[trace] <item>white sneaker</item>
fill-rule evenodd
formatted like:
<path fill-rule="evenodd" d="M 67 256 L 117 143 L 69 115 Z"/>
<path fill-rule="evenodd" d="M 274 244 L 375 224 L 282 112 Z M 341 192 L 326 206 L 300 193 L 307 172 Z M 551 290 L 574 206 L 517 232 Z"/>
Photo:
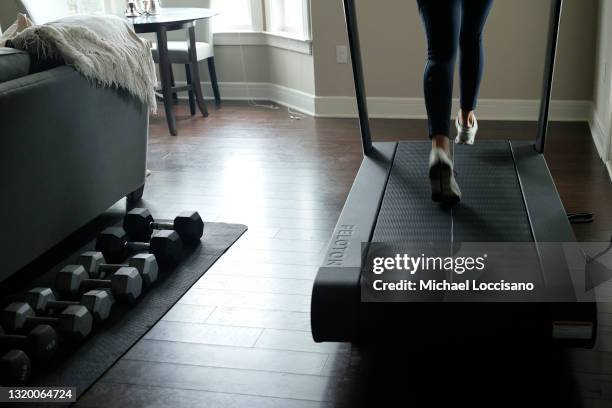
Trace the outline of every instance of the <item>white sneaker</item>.
<path fill-rule="evenodd" d="M 452 161 L 444 150 L 440 148 L 433 148 L 430 153 L 429 166 L 429 174 L 432 192 L 432 200 L 435 202 L 440 202 L 445 204 L 454 205 L 460 201 L 462 195 L 459 187 L 455 179 L 453 165 Z"/>
<path fill-rule="evenodd" d="M 470 127 L 461 124 L 460 119 L 461 113 L 460 111 L 456 118 L 456 122 L 457 136 L 454 143 L 461 144 L 473 145 L 475 141 L 476 134 L 478 130 L 478 124 L 477 120 L 475 116 L 473 118 L 473 125 Z"/>

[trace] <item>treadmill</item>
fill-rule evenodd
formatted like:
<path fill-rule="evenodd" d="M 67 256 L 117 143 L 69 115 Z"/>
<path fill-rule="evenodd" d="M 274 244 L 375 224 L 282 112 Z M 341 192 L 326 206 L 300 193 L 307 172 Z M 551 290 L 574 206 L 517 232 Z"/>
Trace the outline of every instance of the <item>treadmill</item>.
<path fill-rule="evenodd" d="M 395 340 L 425 341 L 434 337 L 465 339 L 502 338 L 530 342 L 539 341 L 567 346 L 594 347 L 597 326 L 597 308 L 594 296 L 585 291 L 579 301 L 537 302 L 497 302 L 493 303 L 436 301 L 386 302 L 366 302 L 361 295 L 365 260 L 372 243 L 445 241 L 515 243 L 520 242 L 532 243 L 537 251 L 540 278 L 559 286 L 571 287 L 577 280 L 561 253 L 545 243 L 575 243 L 576 239 L 544 157 L 557 45 L 563 0 L 552 0 L 538 130 L 535 142 L 479 140 L 474 146 L 457 146 L 453 153 L 458 182 L 463 192 L 462 201 L 452 209 L 445 209 L 431 200 L 427 163 L 431 146 L 430 141 L 372 142 L 369 124 L 355 5 L 353 0 L 343 0 L 352 64 L 364 158 L 336 226 L 313 286 L 311 305 L 311 330 L 315 342 L 345 342 L 360 343 Z"/>

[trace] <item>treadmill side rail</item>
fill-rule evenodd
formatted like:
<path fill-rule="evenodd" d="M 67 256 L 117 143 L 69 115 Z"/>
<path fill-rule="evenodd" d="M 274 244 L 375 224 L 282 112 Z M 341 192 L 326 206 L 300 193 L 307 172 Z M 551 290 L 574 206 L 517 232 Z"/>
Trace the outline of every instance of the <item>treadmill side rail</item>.
<path fill-rule="evenodd" d="M 561 244 L 577 242 L 572 227 L 543 155 L 539 154 L 531 143 L 523 142 L 511 142 L 516 167 L 533 235 L 539 252 L 543 277 L 549 285 L 582 288 L 585 284 L 585 271 L 576 271 L 569 268 L 561 249 Z M 575 303 L 550 303 L 551 326 L 552 337 L 560 343 L 571 346 L 593 347 L 595 341 L 597 328 L 597 303 L 592 291 L 589 292 L 578 290 Z M 578 253 L 572 256 L 581 258 L 582 254 Z M 580 251 L 577 244 L 575 250 Z"/>
<path fill-rule="evenodd" d="M 395 142 L 389 143 L 375 143 L 372 155 L 364 158 L 339 219 L 313 286 L 311 305 L 311 327 L 314 340 L 318 342 L 329 341 L 346 342 L 355 341 L 358 333 L 360 294 L 360 279 L 363 256 L 362 251 L 362 243 L 370 241 L 389 176 L 397 146 Z"/>
<path fill-rule="evenodd" d="M 514 158 L 517 173 L 523 194 L 535 242 L 575 242 L 576 239 L 565 209 L 559 195 L 543 155 L 539 154 L 535 149 L 533 144 L 528 142 L 510 142 Z"/>

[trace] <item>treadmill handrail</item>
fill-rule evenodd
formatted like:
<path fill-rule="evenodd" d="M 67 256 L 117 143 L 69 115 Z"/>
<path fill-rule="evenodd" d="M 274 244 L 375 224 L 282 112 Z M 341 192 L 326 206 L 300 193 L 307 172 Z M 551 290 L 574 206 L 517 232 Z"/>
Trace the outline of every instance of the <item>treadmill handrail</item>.
<path fill-rule="evenodd" d="M 369 123 L 369 117 L 367 107 L 367 99 L 365 91 L 365 85 L 359 36 L 357 19 L 355 5 L 353 0 L 344 0 L 344 6 L 345 20 L 349 44 L 357 104 L 358 110 L 363 151 L 365 156 L 371 156 L 373 150 L 372 141 Z"/>
<path fill-rule="evenodd" d="M 538 131 L 535 143 L 535 150 L 542 154 L 545 152 L 547 132 L 548 131 L 550 106 L 555 69 L 558 41 L 561 19 L 563 8 L 563 0 L 552 0 L 551 6 L 547 47 L 542 89 L 541 101 L 538 125 Z"/>
<path fill-rule="evenodd" d="M 373 148 L 370 128 L 362 60 L 356 11 L 354 0 L 343 0 L 345 17 L 356 96 L 358 110 L 363 152 L 365 156 L 371 156 Z M 537 135 L 534 148 L 540 153 L 544 154 L 548 127 L 550 106 L 555 67 L 559 31 L 563 5 L 563 0 L 552 0 L 546 54 L 540 109 Z"/>

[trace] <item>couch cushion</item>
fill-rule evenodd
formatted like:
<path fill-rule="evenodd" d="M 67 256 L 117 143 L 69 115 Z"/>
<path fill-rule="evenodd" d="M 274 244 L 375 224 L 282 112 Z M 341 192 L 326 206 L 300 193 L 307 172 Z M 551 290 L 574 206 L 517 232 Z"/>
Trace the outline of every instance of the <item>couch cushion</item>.
<path fill-rule="evenodd" d="M 29 74 L 31 62 L 28 53 L 11 48 L 4 47 L 0 47 L 0 82 L 4 82 L 25 76 Z"/>

